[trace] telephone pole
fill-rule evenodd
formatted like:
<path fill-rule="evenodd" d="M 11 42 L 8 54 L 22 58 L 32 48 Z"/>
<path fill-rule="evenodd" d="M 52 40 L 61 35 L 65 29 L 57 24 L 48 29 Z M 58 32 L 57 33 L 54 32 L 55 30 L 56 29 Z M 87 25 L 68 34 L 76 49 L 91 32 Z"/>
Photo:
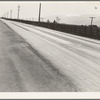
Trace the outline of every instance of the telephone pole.
<path fill-rule="evenodd" d="M 92 28 L 93 19 L 96 17 L 88 17 L 91 18 L 91 35 L 93 32 L 93 26 Z"/>
<path fill-rule="evenodd" d="M 41 10 L 41 2 L 39 5 L 39 16 L 38 21 L 40 22 Z"/>
<path fill-rule="evenodd" d="M 19 17 L 20 5 L 18 5 L 18 10 L 17 19 L 19 19 Z"/>
<path fill-rule="evenodd" d="M 91 25 L 92 27 L 93 20 L 95 17 L 88 17 L 91 18 Z"/>

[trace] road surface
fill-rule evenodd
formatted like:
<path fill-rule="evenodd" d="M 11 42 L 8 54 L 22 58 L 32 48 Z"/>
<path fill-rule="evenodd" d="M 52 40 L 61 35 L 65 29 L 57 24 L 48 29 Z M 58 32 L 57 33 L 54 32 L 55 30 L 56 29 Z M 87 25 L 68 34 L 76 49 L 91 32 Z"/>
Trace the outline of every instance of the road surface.
<path fill-rule="evenodd" d="M 0 58 L 5 61 L 0 61 L 1 67 L 4 66 L 3 69 L 4 73 L 0 73 L 1 75 L 1 87 L 3 83 L 2 81 L 5 80 L 6 87 L 2 87 L 0 90 L 3 91 L 39 91 L 37 92 L 44 91 L 60 91 L 58 92 L 65 91 L 76 91 L 93 92 L 100 91 L 100 51 L 100 41 L 81 37 L 68 34 L 64 33 L 65 32 L 60 32 L 49 29 L 44 28 L 21 23 L 12 21 L 1 20 L 4 22 L 0 22 L 1 27 L 0 46 L 1 47 L 0 51 L 1 55 Z M 8 76 L 5 76 L 5 72 L 6 74 Z"/>

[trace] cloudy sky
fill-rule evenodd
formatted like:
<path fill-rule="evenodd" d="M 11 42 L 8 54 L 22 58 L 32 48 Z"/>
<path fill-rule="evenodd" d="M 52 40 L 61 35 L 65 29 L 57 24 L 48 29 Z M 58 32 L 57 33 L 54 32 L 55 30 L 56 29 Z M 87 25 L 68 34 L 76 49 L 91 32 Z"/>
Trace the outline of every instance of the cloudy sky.
<path fill-rule="evenodd" d="M 90 14 L 96 17 L 98 17 L 100 14 L 100 2 L 98 1 L 99 2 L 95 1 L 96 2 L 90 1 L 86 1 L 88 2 L 84 1 L 78 2 L 79 1 L 74 1 L 68 2 L 70 1 L 57 2 L 59 1 L 51 2 L 45 1 L 43 2 L 42 0 L 41 5 L 42 3 L 41 17 L 45 17 L 57 15 L 70 16 L 75 16 L 86 15 Z M 11 2 L 11 1 L 9 2 L 5 1 L 7 2 L 0 1 L 0 16 L 4 16 L 8 11 L 9 13 L 9 17 L 10 15 L 10 10 L 12 10 L 12 14 L 13 18 L 17 18 L 17 13 L 18 5 L 20 5 L 20 18 L 36 18 L 37 20 L 38 16 L 39 4 L 41 2 L 35 2 L 37 1 L 31 2 L 33 1 L 27 2 L 23 2 L 25 1 L 20 2 L 16 1 L 18 2 L 13 2 L 15 1 Z"/>

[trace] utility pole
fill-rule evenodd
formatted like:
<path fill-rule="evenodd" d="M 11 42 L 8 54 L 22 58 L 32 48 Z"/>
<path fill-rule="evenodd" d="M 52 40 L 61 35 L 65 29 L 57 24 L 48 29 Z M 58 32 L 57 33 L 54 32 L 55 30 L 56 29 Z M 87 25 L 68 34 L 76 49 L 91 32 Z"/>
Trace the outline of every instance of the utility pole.
<path fill-rule="evenodd" d="M 20 5 L 18 5 L 18 10 L 17 19 L 19 19 L 19 17 Z"/>
<path fill-rule="evenodd" d="M 91 18 L 91 25 L 92 27 L 93 20 L 95 17 L 88 17 Z"/>
<path fill-rule="evenodd" d="M 10 18 L 12 18 L 12 10 L 10 10 Z"/>
<path fill-rule="evenodd" d="M 39 16 L 38 21 L 40 22 L 41 10 L 41 2 L 39 5 Z"/>
<path fill-rule="evenodd" d="M 91 35 L 93 32 L 93 26 L 92 28 L 93 19 L 96 17 L 88 17 L 91 18 Z"/>

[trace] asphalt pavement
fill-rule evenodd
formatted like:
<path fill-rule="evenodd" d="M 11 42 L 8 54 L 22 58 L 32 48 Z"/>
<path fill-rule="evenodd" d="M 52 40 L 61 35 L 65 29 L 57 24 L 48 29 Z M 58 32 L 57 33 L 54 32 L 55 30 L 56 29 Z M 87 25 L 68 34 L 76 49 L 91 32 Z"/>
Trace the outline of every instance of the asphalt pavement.
<path fill-rule="evenodd" d="M 0 92 L 60 92 L 65 91 L 69 92 L 78 91 L 78 89 L 73 83 L 69 76 L 65 76 L 61 73 L 59 71 L 52 63 L 47 60 L 35 49 L 24 39 L 16 32 L 7 25 L 4 22 L 0 21 Z"/>

